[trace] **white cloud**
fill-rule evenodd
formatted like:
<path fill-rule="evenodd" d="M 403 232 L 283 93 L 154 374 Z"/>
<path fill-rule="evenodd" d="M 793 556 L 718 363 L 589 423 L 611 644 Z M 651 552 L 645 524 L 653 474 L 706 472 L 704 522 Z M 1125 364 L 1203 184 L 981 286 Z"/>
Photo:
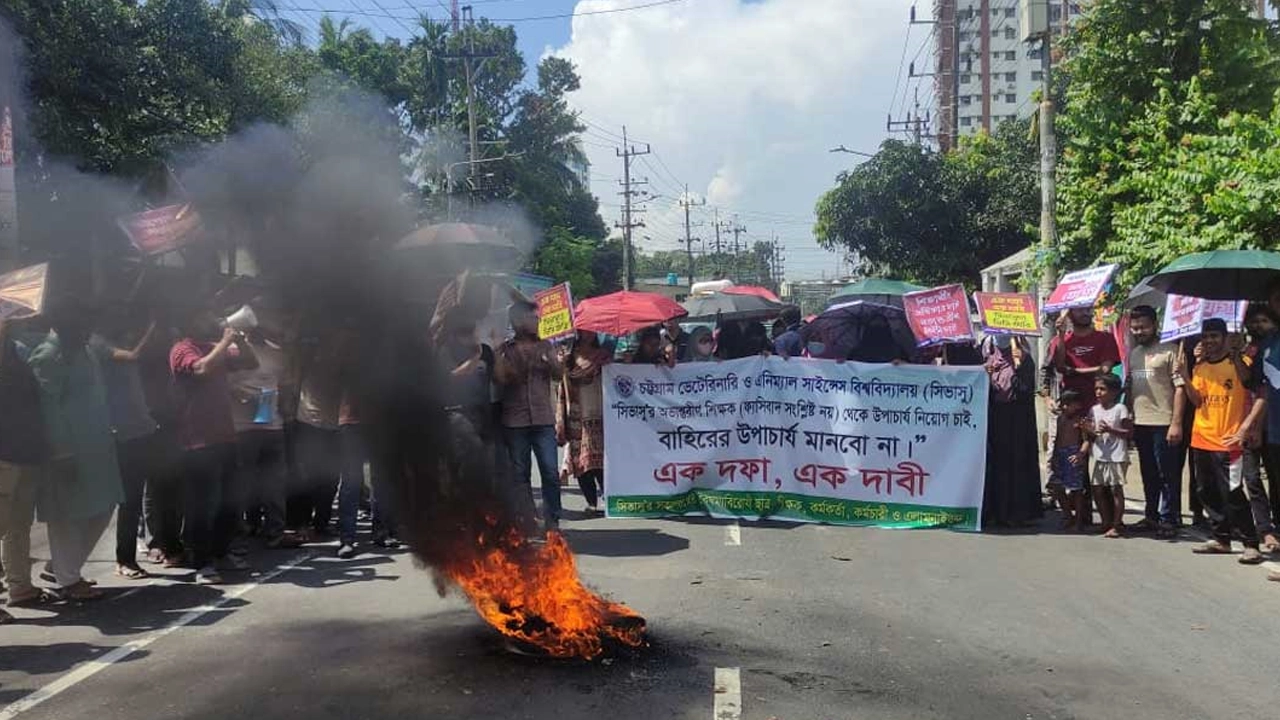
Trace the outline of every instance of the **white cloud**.
<path fill-rule="evenodd" d="M 776 234 L 787 244 L 787 276 L 792 279 L 836 273 L 838 256 L 817 250 L 808 223 L 818 196 L 833 185 L 835 175 L 853 163 L 855 156 L 827 152 L 838 144 L 872 152 L 884 137 L 884 123 L 897 82 L 909 4 L 906 0 L 690 0 L 636 11 L 575 17 L 569 43 L 551 52 L 576 62 L 583 86 L 570 100 L 592 126 L 587 139 L 594 186 L 609 221 L 620 215 L 616 181 L 622 171 L 608 134 L 619 134 L 623 122 L 634 139 L 651 143 L 655 154 L 637 160 L 635 174 L 650 179 L 652 192 L 664 196 L 650 204 L 642 246 L 672 248 L 683 235 L 683 211 L 678 207 L 679 181 L 727 212 L 738 211 L 753 240 Z M 626 7 L 635 0 L 581 0 L 577 12 Z M 916 27 L 911 46 L 914 51 L 926 34 Z M 694 234 L 711 237 L 711 227 L 702 226 Z M 927 85 L 921 87 L 922 103 L 927 99 Z M 698 211 L 697 220 L 711 215 Z"/>

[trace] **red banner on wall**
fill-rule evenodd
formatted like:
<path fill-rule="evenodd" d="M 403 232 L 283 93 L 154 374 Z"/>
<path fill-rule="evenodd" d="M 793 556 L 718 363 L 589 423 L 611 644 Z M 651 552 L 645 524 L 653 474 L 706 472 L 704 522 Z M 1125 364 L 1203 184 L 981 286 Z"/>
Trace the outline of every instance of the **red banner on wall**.
<path fill-rule="evenodd" d="M 903 296 L 903 303 L 908 321 L 917 340 L 917 345 L 922 347 L 951 342 L 972 342 L 973 332 L 966 293 L 962 285 L 949 285 L 927 290 L 908 293 Z"/>

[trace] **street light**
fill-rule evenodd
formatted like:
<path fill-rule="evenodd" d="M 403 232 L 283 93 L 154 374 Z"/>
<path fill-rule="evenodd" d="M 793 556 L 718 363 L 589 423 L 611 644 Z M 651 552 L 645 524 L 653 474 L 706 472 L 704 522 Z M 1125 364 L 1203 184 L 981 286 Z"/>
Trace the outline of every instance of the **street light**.
<path fill-rule="evenodd" d="M 472 161 L 466 160 L 452 163 L 445 165 L 447 204 L 447 219 L 452 221 L 453 190 L 452 169 L 460 165 L 476 165 L 521 157 L 525 154 L 523 150 L 515 153 L 505 154 L 499 157 Z M 489 172 L 488 177 L 494 175 Z"/>
<path fill-rule="evenodd" d="M 846 153 L 870 158 L 874 158 L 875 154 L 849 149 L 842 144 L 839 146 L 828 151 L 831 153 Z"/>

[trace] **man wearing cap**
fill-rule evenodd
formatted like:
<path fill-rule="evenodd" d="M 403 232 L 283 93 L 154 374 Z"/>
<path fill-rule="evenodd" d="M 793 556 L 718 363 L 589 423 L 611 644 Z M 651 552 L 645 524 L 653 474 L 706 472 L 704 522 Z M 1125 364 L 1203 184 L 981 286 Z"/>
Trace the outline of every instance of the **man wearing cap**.
<path fill-rule="evenodd" d="M 1193 377 L 1183 386 L 1187 399 L 1196 409 L 1191 439 L 1193 458 L 1200 480 L 1198 489 L 1209 515 L 1213 539 L 1192 551 L 1198 554 L 1231 554 L 1232 532 L 1240 532 L 1245 548 L 1238 561 L 1243 564 L 1260 564 L 1263 560 L 1259 547 L 1259 539 L 1248 499 L 1244 490 L 1244 472 L 1258 472 L 1256 463 L 1244 463 L 1245 446 L 1258 428 L 1266 408 L 1265 395 L 1250 392 L 1257 387 L 1255 376 L 1239 349 L 1228 345 L 1228 332 L 1226 322 L 1218 317 L 1204 320 L 1201 339 L 1203 358 L 1195 367 Z M 1181 380 L 1185 367 L 1185 357 L 1179 354 L 1174 382 Z"/>

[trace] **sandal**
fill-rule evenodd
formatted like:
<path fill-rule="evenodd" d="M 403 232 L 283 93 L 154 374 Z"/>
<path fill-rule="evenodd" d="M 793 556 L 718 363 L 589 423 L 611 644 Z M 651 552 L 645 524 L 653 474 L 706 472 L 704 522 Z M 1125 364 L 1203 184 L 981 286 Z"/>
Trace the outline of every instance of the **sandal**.
<path fill-rule="evenodd" d="M 160 565 L 165 563 L 167 558 L 164 551 L 158 548 L 151 548 L 147 554 L 147 561 L 152 564 Z"/>
<path fill-rule="evenodd" d="M 1216 540 L 1212 540 L 1201 545 L 1197 546 L 1192 549 L 1193 554 L 1216 555 L 1232 554 L 1230 547 Z"/>
<path fill-rule="evenodd" d="M 83 579 L 75 584 L 60 589 L 60 593 L 67 599 L 77 601 L 91 601 L 100 599 L 104 597 L 106 593 L 102 590 L 93 586 L 90 582 Z"/>
<path fill-rule="evenodd" d="M 7 604 L 8 607 L 32 607 L 40 605 L 48 604 L 56 600 L 56 597 L 42 589 L 35 588 L 30 594 L 16 597 L 11 594 Z"/>
<path fill-rule="evenodd" d="M 145 579 L 150 577 L 149 573 L 137 566 L 118 564 L 116 570 L 116 575 L 126 579 L 135 580 Z"/>

